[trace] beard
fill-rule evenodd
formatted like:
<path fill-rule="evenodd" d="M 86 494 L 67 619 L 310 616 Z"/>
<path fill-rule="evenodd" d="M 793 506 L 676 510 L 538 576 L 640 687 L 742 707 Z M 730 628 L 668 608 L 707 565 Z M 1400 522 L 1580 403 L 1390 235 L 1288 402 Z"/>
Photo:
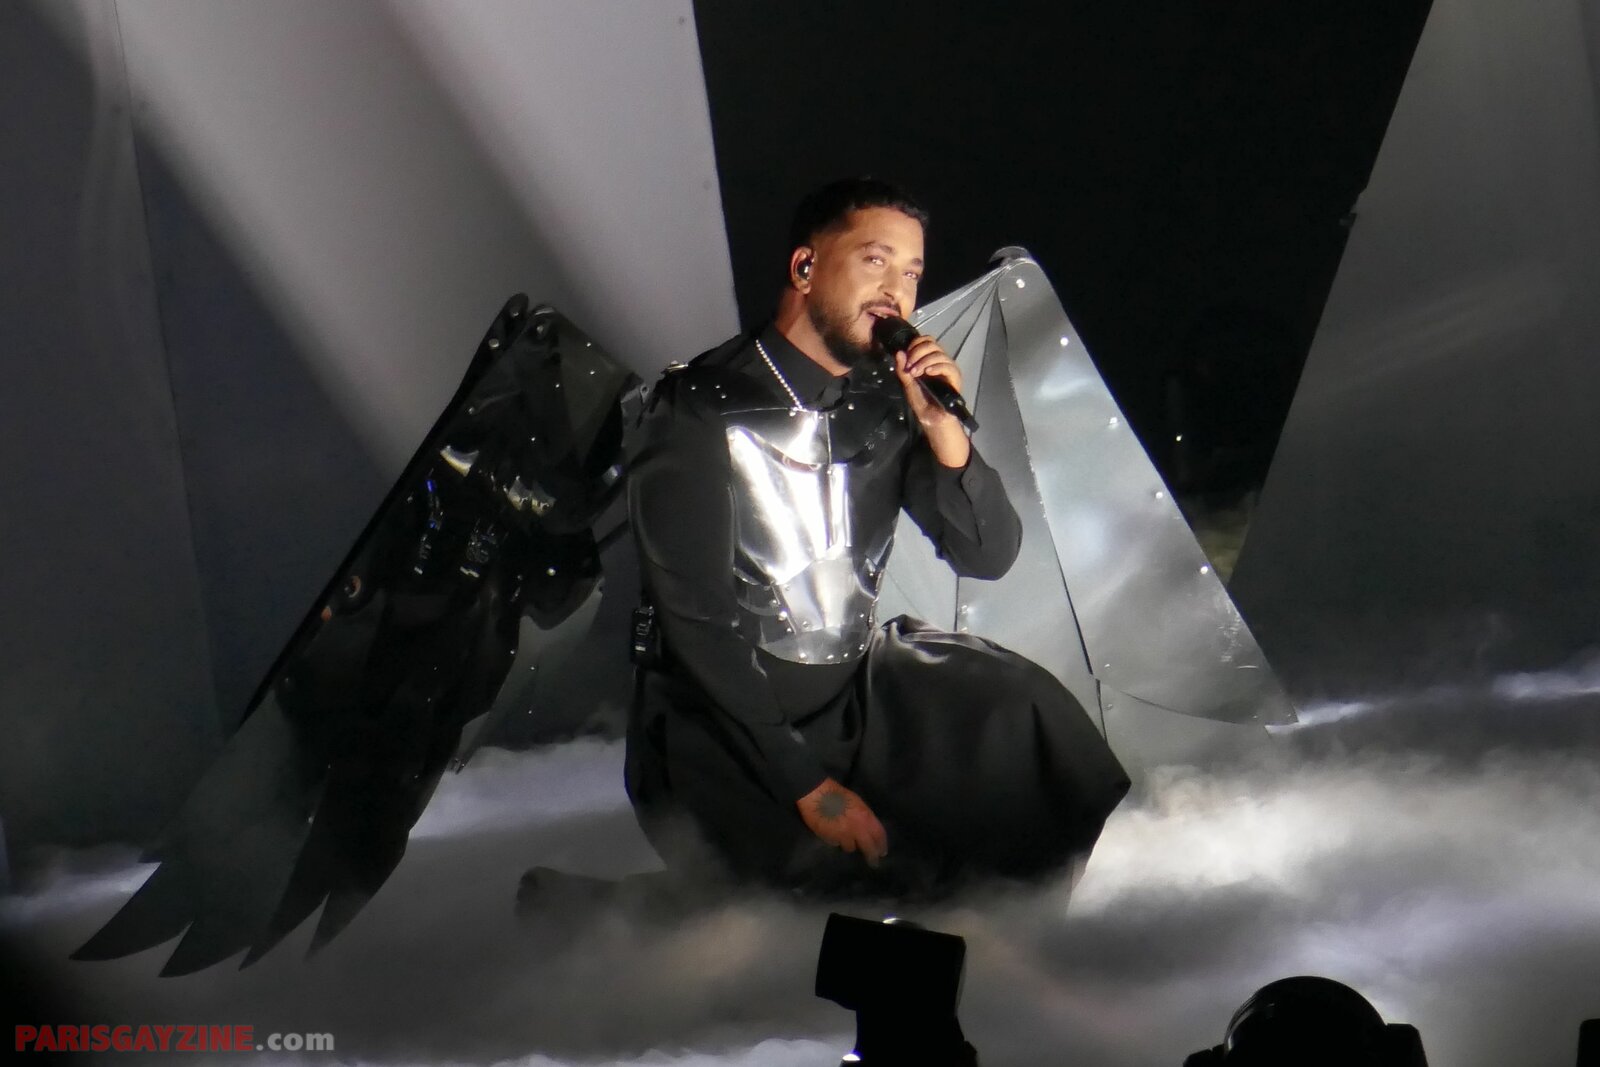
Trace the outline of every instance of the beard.
<path fill-rule="evenodd" d="M 838 307 L 828 306 L 817 300 L 807 302 L 806 314 L 833 358 L 846 367 L 853 368 L 874 355 L 875 347 L 871 338 L 864 342 L 859 342 L 851 338 L 849 330 L 865 307 L 848 312 Z"/>

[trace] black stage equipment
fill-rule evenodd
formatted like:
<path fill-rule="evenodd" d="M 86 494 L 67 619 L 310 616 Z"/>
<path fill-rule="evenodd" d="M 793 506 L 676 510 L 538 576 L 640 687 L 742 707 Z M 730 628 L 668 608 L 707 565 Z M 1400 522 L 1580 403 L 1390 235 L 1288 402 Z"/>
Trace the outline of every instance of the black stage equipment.
<path fill-rule="evenodd" d="M 1600 1067 L 1600 1019 L 1588 1019 L 1581 1024 L 1579 1032 L 1577 1067 Z"/>
<path fill-rule="evenodd" d="M 829 915 L 819 955 L 815 988 L 816 995 L 857 1013 L 857 1038 L 854 1050 L 840 1064 L 880 1067 L 978 1067 L 977 1051 L 963 1036 L 956 1014 L 960 997 L 966 944 L 961 937 L 929 930 L 903 920 L 870 921 L 835 913 Z"/>
<path fill-rule="evenodd" d="M 893 354 L 906 348 L 920 335 L 920 331 L 905 320 L 894 316 L 882 316 L 875 321 L 872 328 L 873 337 L 892 358 Z M 976 431 L 980 426 L 959 392 L 947 382 L 940 378 L 922 377 L 921 382 L 930 395 L 946 410 L 955 415 L 969 431 Z"/>
<path fill-rule="evenodd" d="M 1428 1067 L 1419 1032 L 1408 1024 L 1386 1024 L 1375 1008 L 1355 990 L 1329 978 L 1298 976 L 1272 982 L 1255 993 L 1233 1014 L 1222 1045 L 1190 1054 L 1184 1067 L 1277 1067 L 1291 1063 L 1301 1067 Z"/>

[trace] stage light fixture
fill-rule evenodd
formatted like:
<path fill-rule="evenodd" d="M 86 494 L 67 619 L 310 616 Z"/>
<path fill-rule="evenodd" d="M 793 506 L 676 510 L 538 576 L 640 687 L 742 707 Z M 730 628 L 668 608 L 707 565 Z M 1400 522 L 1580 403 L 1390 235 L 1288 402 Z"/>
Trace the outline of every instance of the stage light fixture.
<path fill-rule="evenodd" d="M 1277 1067 L 1291 1063 L 1301 1067 L 1428 1067 L 1419 1032 L 1408 1024 L 1385 1023 L 1375 1008 L 1357 991 L 1332 979 L 1312 976 L 1296 976 L 1275 981 L 1261 988 L 1235 1012 L 1221 1045 L 1190 1054 L 1183 1067 Z"/>
<path fill-rule="evenodd" d="M 815 988 L 816 995 L 857 1013 L 856 1047 L 842 1058 L 841 1067 L 978 1067 L 977 1051 L 964 1038 L 957 1017 L 964 968 L 965 942 L 960 937 L 923 928 L 915 923 L 893 918 L 877 922 L 834 913 L 829 915 L 819 955 Z"/>
<path fill-rule="evenodd" d="M 1577 1062 L 1577 1067 L 1600 1067 L 1600 1019 L 1590 1019 L 1582 1022 L 1580 1026 Z"/>

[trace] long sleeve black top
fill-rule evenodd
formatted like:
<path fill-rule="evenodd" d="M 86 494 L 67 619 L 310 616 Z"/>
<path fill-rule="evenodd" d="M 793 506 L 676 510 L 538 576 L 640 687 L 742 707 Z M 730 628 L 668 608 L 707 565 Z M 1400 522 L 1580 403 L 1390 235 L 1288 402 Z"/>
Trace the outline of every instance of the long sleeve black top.
<path fill-rule="evenodd" d="M 768 786 L 779 799 L 799 800 L 828 776 L 794 726 L 835 699 L 863 663 L 801 664 L 779 659 L 750 644 L 738 631 L 734 579 L 735 532 L 726 427 L 707 394 L 674 388 L 670 371 L 654 395 L 629 477 L 629 511 L 640 554 L 642 581 L 656 610 L 669 669 L 685 671 L 748 742 L 747 752 L 765 769 Z M 958 575 L 994 579 L 1008 571 L 1020 547 L 1021 525 L 997 474 L 974 449 L 965 468 L 943 467 L 909 418 L 899 425 L 916 438 L 906 450 L 900 502 Z M 788 405 L 789 397 L 755 349 L 756 336 L 791 387 L 806 405 L 823 409 L 841 398 L 856 374 L 835 377 L 787 341 L 771 324 L 758 334 L 740 336 L 696 360 L 694 366 L 747 377 L 770 390 L 775 405 Z"/>

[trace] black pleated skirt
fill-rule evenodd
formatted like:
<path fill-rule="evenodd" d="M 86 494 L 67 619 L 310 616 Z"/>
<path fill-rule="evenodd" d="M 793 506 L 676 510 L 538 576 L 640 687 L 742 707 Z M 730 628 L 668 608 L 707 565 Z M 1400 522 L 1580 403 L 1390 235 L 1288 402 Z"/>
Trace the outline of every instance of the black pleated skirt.
<path fill-rule="evenodd" d="M 714 706 L 690 679 L 669 670 L 640 670 L 628 741 L 628 788 L 641 824 L 669 866 L 692 872 L 730 874 L 804 891 L 932 897 L 981 879 L 1033 880 L 1050 876 L 1090 852 L 1107 818 L 1129 789 L 1128 777 L 1080 704 L 1044 668 L 983 638 L 939 631 L 902 616 L 879 628 L 852 682 L 823 707 L 793 723 L 830 775 L 861 795 L 886 827 L 890 854 L 878 869 L 819 841 L 805 828 L 791 799 L 777 797 L 732 720 Z"/>

